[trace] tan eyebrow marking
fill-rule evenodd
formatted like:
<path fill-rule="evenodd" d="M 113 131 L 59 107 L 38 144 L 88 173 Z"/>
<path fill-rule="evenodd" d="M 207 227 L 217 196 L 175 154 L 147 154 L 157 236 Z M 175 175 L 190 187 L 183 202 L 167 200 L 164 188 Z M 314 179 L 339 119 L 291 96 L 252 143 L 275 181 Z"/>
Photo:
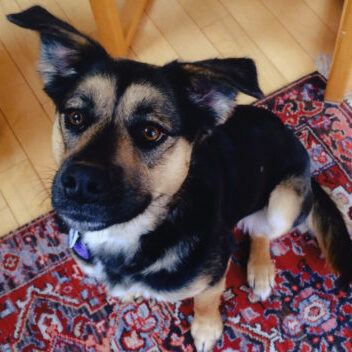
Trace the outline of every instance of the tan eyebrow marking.
<path fill-rule="evenodd" d="M 78 86 L 75 91 L 73 96 L 67 100 L 66 104 L 66 108 L 82 108 L 84 105 L 84 101 L 83 96 L 91 100 L 93 104 L 94 108 L 94 113 L 100 117 L 111 117 L 113 112 L 114 107 L 116 103 L 116 89 L 117 83 L 115 78 L 107 75 L 96 74 L 96 75 L 89 76 L 82 81 Z"/>
<path fill-rule="evenodd" d="M 132 84 L 127 88 L 125 93 L 124 93 L 118 106 L 117 113 L 120 118 L 125 121 L 131 118 L 136 110 L 142 105 L 146 106 L 150 105 L 152 108 L 152 113 L 148 114 L 148 120 L 153 121 L 157 123 L 163 123 L 167 127 L 171 127 L 169 119 L 165 115 L 165 106 L 168 110 L 168 100 L 162 92 L 155 87 L 149 84 L 145 83 L 143 84 Z"/>

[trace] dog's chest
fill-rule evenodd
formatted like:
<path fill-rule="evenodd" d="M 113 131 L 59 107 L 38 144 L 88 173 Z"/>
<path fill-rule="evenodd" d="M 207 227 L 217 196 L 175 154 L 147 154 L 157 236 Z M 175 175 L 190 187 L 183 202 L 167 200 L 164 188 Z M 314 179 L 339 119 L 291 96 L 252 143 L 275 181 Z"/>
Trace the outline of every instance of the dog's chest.
<path fill-rule="evenodd" d="M 114 236 L 105 231 L 98 234 L 88 232 L 82 236 L 82 242 L 87 249 L 89 254 L 88 263 L 88 269 L 84 268 L 88 275 L 93 276 L 99 280 L 105 282 L 110 286 L 117 283 L 120 284 L 126 284 L 129 280 L 129 272 L 132 274 L 131 266 L 133 266 L 133 259 L 138 251 L 140 246 L 139 243 L 139 237 L 132 237 L 122 233 L 118 236 Z"/>
<path fill-rule="evenodd" d="M 189 241 L 181 241 L 176 244 L 161 251 L 161 254 L 151 259 L 148 252 L 143 251 L 140 238 L 134 238 L 123 236 L 110 236 L 106 233 L 101 233 L 99 237 L 94 234 L 87 233 L 82 237 L 82 241 L 86 246 L 91 255 L 88 261 L 78 260 L 83 272 L 88 275 L 94 277 L 99 281 L 105 284 L 110 295 L 120 297 L 132 296 L 137 297 L 142 296 L 146 298 L 155 298 L 161 300 L 173 301 L 189 297 L 189 288 L 192 287 L 192 291 L 198 291 L 199 288 L 204 286 L 203 281 L 196 278 L 192 279 L 190 284 L 181 284 L 177 287 L 167 287 L 158 282 L 158 285 L 150 284 L 157 276 L 160 282 L 169 282 L 171 277 L 181 277 L 186 274 L 182 271 L 181 267 L 186 258 L 191 255 L 196 243 Z"/>
<path fill-rule="evenodd" d="M 121 232 L 117 235 L 113 234 L 108 231 L 101 231 L 99 232 L 88 232 L 83 235 L 82 238 L 83 243 L 86 245 L 93 256 L 103 257 L 110 256 L 117 256 L 124 257 L 126 260 L 134 255 L 139 248 L 139 244 L 140 236 L 134 235 L 130 233 L 126 232 Z"/>

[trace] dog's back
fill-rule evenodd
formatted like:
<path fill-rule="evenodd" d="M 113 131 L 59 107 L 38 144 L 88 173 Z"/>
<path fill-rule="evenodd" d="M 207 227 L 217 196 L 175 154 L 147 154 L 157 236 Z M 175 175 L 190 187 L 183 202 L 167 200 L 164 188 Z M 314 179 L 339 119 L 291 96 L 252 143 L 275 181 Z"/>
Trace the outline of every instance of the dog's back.
<path fill-rule="evenodd" d="M 252 106 L 237 106 L 233 116 L 212 135 L 204 145 L 200 147 L 203 158 L 207 164 L 208 174 L 219 168 L 220 178 L 218 182 L 224 184 L 224 204 L 226 217 L 229 224 L 234 225 L 243 217 L 265 206 L 274 187 L 284 180 L 297 175 L 308 183 L 310 182 L 310 162 L 308 154 L 302 145 L 288 128 L 284 126 L 278 117 L 269 111 Z M 206 159 L 206 155 L 213 155 L 213 160 Z"/>

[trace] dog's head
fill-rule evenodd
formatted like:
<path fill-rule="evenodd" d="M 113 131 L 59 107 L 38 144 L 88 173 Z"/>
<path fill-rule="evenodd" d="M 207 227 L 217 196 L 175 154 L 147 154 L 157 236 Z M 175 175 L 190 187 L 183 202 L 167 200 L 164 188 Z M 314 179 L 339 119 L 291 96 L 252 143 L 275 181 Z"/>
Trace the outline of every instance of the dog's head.
<path fill-rule="evenodd" d="M 53 136 L 55 157 L 60 166 L 53 183 L 52 194 L 52 205 L 69 225 L 80 230 L 96 230 L 131 220 L 152 206 L 165 205 L 179 190 L 187 177 L 193 148 L 219 125 L 224 123 L 234 111 L 236 94 L 240 91 L 259 98 L 262 94 L 257 83 L 256 69 L 252 60 L 244 58 L 232 59 L 216 59 L 190 63 L 173 62 L 160 67 L 128 60 L 111 58 L 100 45 L 68 24 L 53 16 L 41 7 L 37 6 L 17 14 L 9 15 L 9 20 L 20 26 L 38 31 L 41 39 L 39 70 L 46 92 L 56 104 L 57 114 Z"/>

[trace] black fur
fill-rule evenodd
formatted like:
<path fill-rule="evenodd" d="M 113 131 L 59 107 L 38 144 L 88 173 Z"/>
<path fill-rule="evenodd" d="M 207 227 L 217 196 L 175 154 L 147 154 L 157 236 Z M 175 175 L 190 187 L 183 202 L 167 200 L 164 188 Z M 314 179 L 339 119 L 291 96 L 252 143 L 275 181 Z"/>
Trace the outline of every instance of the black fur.
<path fill-rule="evenodd" d="M 325 250 L 326 254 L 331 266 L 336 272 L 341 274 L 337 282 L 338 287 L 346 290 L 352 280 L 351 260 L 352 256 L 352 252 L 351 239 L 342 215 L 332 200 L 316 181 L 312 178 L 312 188 L 314 196 L 314 202 L 312 215 L 313 219 L 313 228 L 321 238 L 322 245 Z"/>
<path fill-rule="evenodd" d="M 121 253 L 110 256 L 103 252 L 98 254 L 96 259 L 103 262 L 106 267 L 110 284 L 143 282 L 153 288 L 164 291 L 178 289 L 185 286 L 201 273 L 209 273 L 212 278 L 212 283 L 216 283 L 223 275 L 233 250 L 233 234 L 231 230 L 239 219 L 261 208 L 267 203 L 271 191 L 282 180 L 294 175 L 305 177 L 310 180 L 308 155 L 302 145 L 274 114 L 265 110 L 249 106 L 238 106 L 236 111 L 227 123 L 216 129 L 212 135 L 195 147 L 188 177 L 178 194 L 166 220 L 154 231 L 141 237 L 139 251 L 127 262 Z M 161 271 L 147 276 L 140 273 L 164 254 L 169 249 L 181 242 L 192 243 L 192 249 L 182 259 L 182 263 L 174 272 Z M 302 220 L 308 215 L 310 208 L 305 211 Z"/>

